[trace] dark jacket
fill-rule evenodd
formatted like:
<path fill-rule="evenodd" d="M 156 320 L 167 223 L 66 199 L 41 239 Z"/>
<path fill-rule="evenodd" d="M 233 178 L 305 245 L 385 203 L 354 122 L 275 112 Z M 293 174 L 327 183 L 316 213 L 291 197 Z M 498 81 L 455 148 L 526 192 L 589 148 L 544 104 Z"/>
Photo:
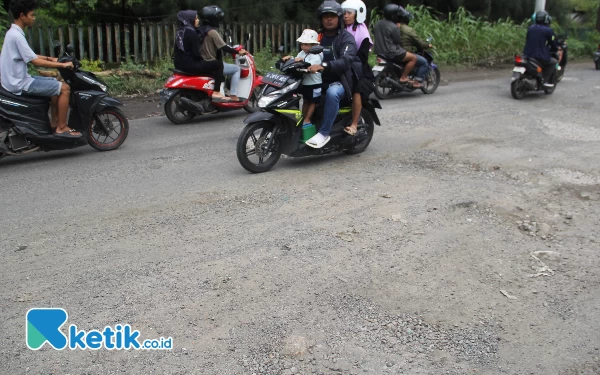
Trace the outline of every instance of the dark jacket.
<path fill-rule="evenodd" d="M 523 54 L 528 57 L 538 59 L 544 61 L 551 61 L 551 56 L 549 52 L 558 50 L 558 46 L 554 32 L 551 28 L 544 25 L 533 25 L 528 29 L 525 46 Z"/>
<path fill-rule="evenodd" d="M 429 48 L 429 43 L 420 39 L 414 29 L 407 25 L 402 24 L 399 29 L 401 34 L 401 41 L 400 46 L 407 51 L 413 51 L 414 46 L 418 51 L 425 50 Z"/>
<path fill-rule="evenodd" d="M 391 21 L 383 19 L 383 20 L 378 21 L 374 28 L 374 50 L 376 54 L 391 59 L 406 54 L 406 51 L 400 46 L 402 42 L 401 34 L 396 24 Z"/>
<path fill-rule="evenodd" d="M 333 43 L 333 54 L 334 60 L 328 63 L 328 66 L 324 69 L 328 73 L 332 73 L 340 77 L 340 81 L 344 87 L 347 98 L 349 101 L 352 96 L 352 89 L 355 82 L 358 82 L 362 75 L 361 61 L 357 55 L 357 48 L 355 39 L 353 35 L 344 29 L 339 29 Z M 323 34 L 319 34 L 319 42 L 323 36 Z"/>

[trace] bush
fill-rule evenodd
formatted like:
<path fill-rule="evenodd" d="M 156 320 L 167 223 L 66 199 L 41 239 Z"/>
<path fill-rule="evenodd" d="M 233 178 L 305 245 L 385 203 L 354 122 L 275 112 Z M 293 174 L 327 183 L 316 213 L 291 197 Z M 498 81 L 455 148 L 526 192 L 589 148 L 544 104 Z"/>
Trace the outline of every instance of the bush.
<path fill-rule="evenodd" d="M 86 59 L 84 59 L 80 60 L 81 65 L 82 63 L 81 69 L 86 71 L 95 72 L 99 72 L 103 70 L 104 70 L 104 62 L 100 60 L 91 61 Z"/>

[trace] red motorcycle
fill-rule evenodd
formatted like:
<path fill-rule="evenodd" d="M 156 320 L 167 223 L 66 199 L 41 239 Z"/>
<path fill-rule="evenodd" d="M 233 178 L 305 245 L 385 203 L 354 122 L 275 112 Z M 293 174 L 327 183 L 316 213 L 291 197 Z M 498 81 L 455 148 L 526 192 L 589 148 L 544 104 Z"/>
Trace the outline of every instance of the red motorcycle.
<path fill-rule="evenodd" d="M 160 94 L 160 101 L 163 106 L 165 114 L 170 121 L 175 124 L 182 124 L 190 122 L 198 115 L 212 114 L 222 112 L 243 109 L 250 113 L 259 111 L 258 102 L 265 86 L 262 82 L 262 76 L 257 72 L 253 56 L 249 52 L 246 56 L 233 55 L 236 64 L 240 66 L 240 80 L 238 88 L 238 95 L 242 100 L 238 102 L 214 101 L 210 98 L 215 90 L 213 77 L 207 76 L 197 76 L 174 69 L 174 74 L 168 78 Z M 224 95 L 224 83 L 221 88 L 216 88 Z M 243 46 L 239 45 L 234 47 L 238 51 L 242 50 Z"/>

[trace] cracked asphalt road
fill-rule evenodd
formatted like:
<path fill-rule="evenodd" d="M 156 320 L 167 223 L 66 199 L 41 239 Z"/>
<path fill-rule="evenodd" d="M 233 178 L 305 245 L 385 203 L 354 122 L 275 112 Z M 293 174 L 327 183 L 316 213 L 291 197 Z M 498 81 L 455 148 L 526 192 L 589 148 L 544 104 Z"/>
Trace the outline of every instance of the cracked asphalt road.
<path fill-rule="evenodd" d="M 382 102 L 381 123 L 368 150 L 357 156 L 337 155 L 304 159 L 283 159 L 267 174 L 249 175 L 236 161 L 235 146 L 244 116 L 241 112 L 203 118 L 190 125 L 174 126 L 164 117 L 132 120 L 128 141 L 117 151 L 102 153 L 86 148 L 0 160 L 2 274 L 0 280 L 0 374 L 364 374 L 596 374 L 600 372 L 600 260 L 600 106 L 600 77 L 591 64 L 573 66 L 553 95 L 533 94 L 518 102 L 509 97 L 510 70 L 500 78 L 454 83 L 440 88 L 433 96 L 413 94 Z M 25 314 L 32 307 L 62 307 L 70 314 L 67 323 L 89 330 L 130 323 L 144 338 L 173 337 L 172 351 L 53 350 L 47 344 L 37 352 L 26 349 Z"/>

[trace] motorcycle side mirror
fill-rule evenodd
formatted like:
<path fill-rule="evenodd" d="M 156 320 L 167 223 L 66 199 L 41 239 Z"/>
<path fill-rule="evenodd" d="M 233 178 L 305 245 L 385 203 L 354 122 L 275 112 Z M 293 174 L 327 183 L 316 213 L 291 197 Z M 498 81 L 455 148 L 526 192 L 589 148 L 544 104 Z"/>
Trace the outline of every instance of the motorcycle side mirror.
<path fill-rule="evenodd" d="M 71 55 L 72 54 L 74 53 L 75 49 L 74 49 L 73 45 L 69 44 L 66 47 L 66 52 Z"/>
<path fill-rule="evenodd" d="M 433 42 L 433 38 L 431 36 L 426 39 L 426 40 L 428 43 L 432 43 Z"/>
<path fill-rule="evenodd" d="M 285 53 L 284 52 L 284 46 L 282 45 L 280 45 L 278 49 L 278 53 L 281 54 Z"/>
<path fill-rule="evenodd" d="M 323 52 L 324 49 L 323 46 L 317 45 L 312 47 L 311 47 L 309 51 L 309 54 L 312 54 L 317 55 Z"/>

